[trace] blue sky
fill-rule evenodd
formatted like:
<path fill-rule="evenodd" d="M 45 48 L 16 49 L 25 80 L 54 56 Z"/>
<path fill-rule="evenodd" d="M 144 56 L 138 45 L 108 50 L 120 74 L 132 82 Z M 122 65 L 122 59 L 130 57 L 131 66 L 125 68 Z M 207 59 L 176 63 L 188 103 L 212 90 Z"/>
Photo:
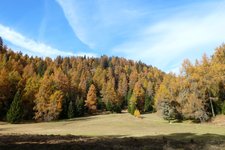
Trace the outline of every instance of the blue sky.
<path fill-rule="evenodd" d="M 225 42 L 225 0 L 187 0 L 183 1 L 171 0 L 22 0 L 18 1 L 12 0 L 1 0 L 0 9 L 0 35 L 8 46 L 15 50 L 31 55 L 55 57 L 58 55 L 66 56 L 79 55 L 84 55 L 96 57 L 100 56 L 104 54 L 111 56 L 118 56 L 136 60 L 140 60 L 146 64 L 155 66 L 167 72 L 172 71 L 177 73 L 184 58 L 187 58 L 193 61 L 200 58 L 204 52 L 210 56 L 216 47 Z"/>

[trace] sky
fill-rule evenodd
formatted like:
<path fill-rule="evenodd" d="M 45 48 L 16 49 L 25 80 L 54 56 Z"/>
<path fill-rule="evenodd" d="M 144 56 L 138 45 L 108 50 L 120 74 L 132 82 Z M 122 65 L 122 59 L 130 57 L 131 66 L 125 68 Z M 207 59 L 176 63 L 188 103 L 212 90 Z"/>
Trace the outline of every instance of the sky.
<path fill-rule="evenodd" d="M 189 59 L 193 62 L 205 53 L 209 56 L 213 54 L 215 48 L 225 42 L 225 0 L 184 0 L 180 1 L 174 0 L 1 0 L 0 5 L 0 35 L 7 46 L 16 51 L 20 51 L 28 55 L 44 57 L 48 56 L 54 58 L 59 55 L 64 56 L 80 56 L 99 57 L 103 55 L 124 57 L 125 58 L 143 62 L 149 65 L 155 66 L 166 72 L 173 72 L 177 73 L 184 59 Z"/>

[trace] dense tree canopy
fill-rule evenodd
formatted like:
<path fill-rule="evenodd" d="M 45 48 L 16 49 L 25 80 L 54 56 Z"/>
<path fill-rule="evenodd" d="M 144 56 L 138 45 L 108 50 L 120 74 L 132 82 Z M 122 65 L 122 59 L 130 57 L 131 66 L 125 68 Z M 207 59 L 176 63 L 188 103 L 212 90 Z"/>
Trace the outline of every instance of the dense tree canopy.
<path fill-rule="evenodd" d="M 161 82 L 165 73 L 154 67 L 146 65 L 141 62 L 136 62 L 131 60 L 127 60 L 123 58 L 103 56 L 99 58 L 79 57 L 63 57 L 59 56 L 54 59 L 48 58 L 30 57 L 21 53 L 14 52 L 5 46 L 4 45 L 0 53 L 0 119 L 5 120 L 14 96 L 19 88 L 22 90 L 21 99 L 23 111 L 22 119 L 26 120 L 33 119 L 41 121 L 46 121 L 81 116 L 84 114 L 102 111 L 120 112 L 124 109 L 127 109 L 130 104 L 129 102 L 132 96 L 136 98 L 135 105 L 141 112 L 144 112 L 145 102 L 145 97 L 153 97 Z M 145 106 L 153 106 L 152 99 L 149 99 Z"/>
<path fill-rule="evenodd" d="M 225 96 L 224 97 L 225 91 L 225 44 L 215 49 L 215 53 L 209 58 L 204 54 L 201 60 L 196 60 L 195 64 L 193 64 L 188 60 L 184 60 L 181 70 L 181 74 L 177 78 L 174 74 L 169 74 L 165 76 L 163 81 L 159 88 L 155 97 L 155 107 L 159 110 L 163 112 L 165 107 L 161 107 L 165 102 L 170 104 L 177 104 L 172 108 L 176 107 L 175 108 L 184 119 L 193 119 L 199 121 L 207 121 L 211 117 L 224 112 Z"/>
<path fill-rule="evenodd" d="M 171 73 L 167 74 L 154 67 L 142 63 L 129 60 L 123 58 L 103 56 L 99 58 L 79 57 L 63 57 L 59 56 L 54 59 L 48 58 L 30 57 L 19 52 L 14 52 L 2 44 L 0 54 L 0 120 L 7 120 L 7 111 L 10 115 L 18 101 L 14 100 L 17 92 L 20 89 L 19 105 L 22 109 L 22 114 L 20 120 L 28 120 L 33 119 L 41 121 L 47 121 L 59 119 L 77 117 L 85 114 L 105 111 L 120 112 L 125 108 L 132 114 L 157 111 L 162 113 L 165 119 L 191 119 L 201 121 L 206 121 L 211 117 L 225 112 L 225 45 L 216 48 L 215 52 L 210 58 L 203 54 L 202 60 L 196 60 L 194 65 L 188 60 L 184 60 L 180 74 L 176 75 Z"/>

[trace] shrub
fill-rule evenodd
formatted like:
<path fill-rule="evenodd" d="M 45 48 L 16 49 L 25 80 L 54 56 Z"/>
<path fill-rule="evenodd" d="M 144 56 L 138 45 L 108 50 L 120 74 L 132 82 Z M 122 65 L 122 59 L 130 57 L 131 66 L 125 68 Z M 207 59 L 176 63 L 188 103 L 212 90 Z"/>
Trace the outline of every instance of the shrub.
<path fill-rule="evenodd" d="M 138 118 L 140 118 L 140 112 L 137 108 L 134 112 L 134 116 Z"/>
<path fill-rule="evenodd" d="M 208 114 L 203 110 L 199 110 L 194 113 L 195 119 L 194 121 L 197 122 L 205 122 L 209 120 L 210 118 Z"/>
<path fill-rule="evenodd" d="M 106 104 L 106 110 L 109 111 L 119 113 L 121 113 L 122 110 L 120 105 L 118 104 L 114 104 L 108 101 Z"/>
<path fill-rule="evenodd" d="M 115 104 L 114 106 L 113 104 L 112 111 L 117 113 L 121 113 L 122 110 L 120 105 L 119 104 Z"/>
<path fill-rule="evenodd" d="M 171 102 L 167 101 L 162 101 L 160 104 L 160 108 L 162 115 L 164 119 L 169 121 L 170 122 L 172 120 L 178 119 L 179 120 L 181 115 L 179 113 L 176 108 L 176 107 L 173 103 L 174 101 Z"/>

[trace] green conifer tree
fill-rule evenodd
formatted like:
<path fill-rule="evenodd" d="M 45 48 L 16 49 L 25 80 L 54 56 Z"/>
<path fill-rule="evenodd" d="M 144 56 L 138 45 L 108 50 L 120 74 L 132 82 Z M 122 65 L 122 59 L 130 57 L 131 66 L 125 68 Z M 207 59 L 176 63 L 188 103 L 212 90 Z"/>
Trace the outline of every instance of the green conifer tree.
<path fill-rule="evenodd" d="M 83 99 L 83 98 L 78 96 L 76 100 L 75 107 L 75 115 L 76 117 L 80 117 L 84 115 L 85 109 L 84 107 L 85 103 Z"/>
<path fill-rule="evenodd" d="M 131 99 L 130 97 L 128 108 L 128 112 L 133 115 L 136 109 L 137 99 L 135 95 L 133 93 L 131 97 Z"/>
<path fill-rule="evenodd" d="M 73 101 L 70 101 L 68 108 L 68 116 L 69 120 L 70 118 L 74 118 L 75 116 L 75 107 Z"/>
<path fill-rule="evenodd" d="M 18 90 L 14 97 L 14 98 L 9 110 L 8 110 L 7 114 L 6 118 L 7 116 L 7 121 L 11 123 L 17 123 L 21 121 L 23 117 L 23 111 L 21 98 L 21 94 L 20 90 Z"/>
<path fill-rule="evenodd" d="M 145 98 L 144 111 L 145 112 L 149 112 L 153 110 L 152 103 L 151 104 L 152 101 L 150 96 L 146 95 Z"/>

